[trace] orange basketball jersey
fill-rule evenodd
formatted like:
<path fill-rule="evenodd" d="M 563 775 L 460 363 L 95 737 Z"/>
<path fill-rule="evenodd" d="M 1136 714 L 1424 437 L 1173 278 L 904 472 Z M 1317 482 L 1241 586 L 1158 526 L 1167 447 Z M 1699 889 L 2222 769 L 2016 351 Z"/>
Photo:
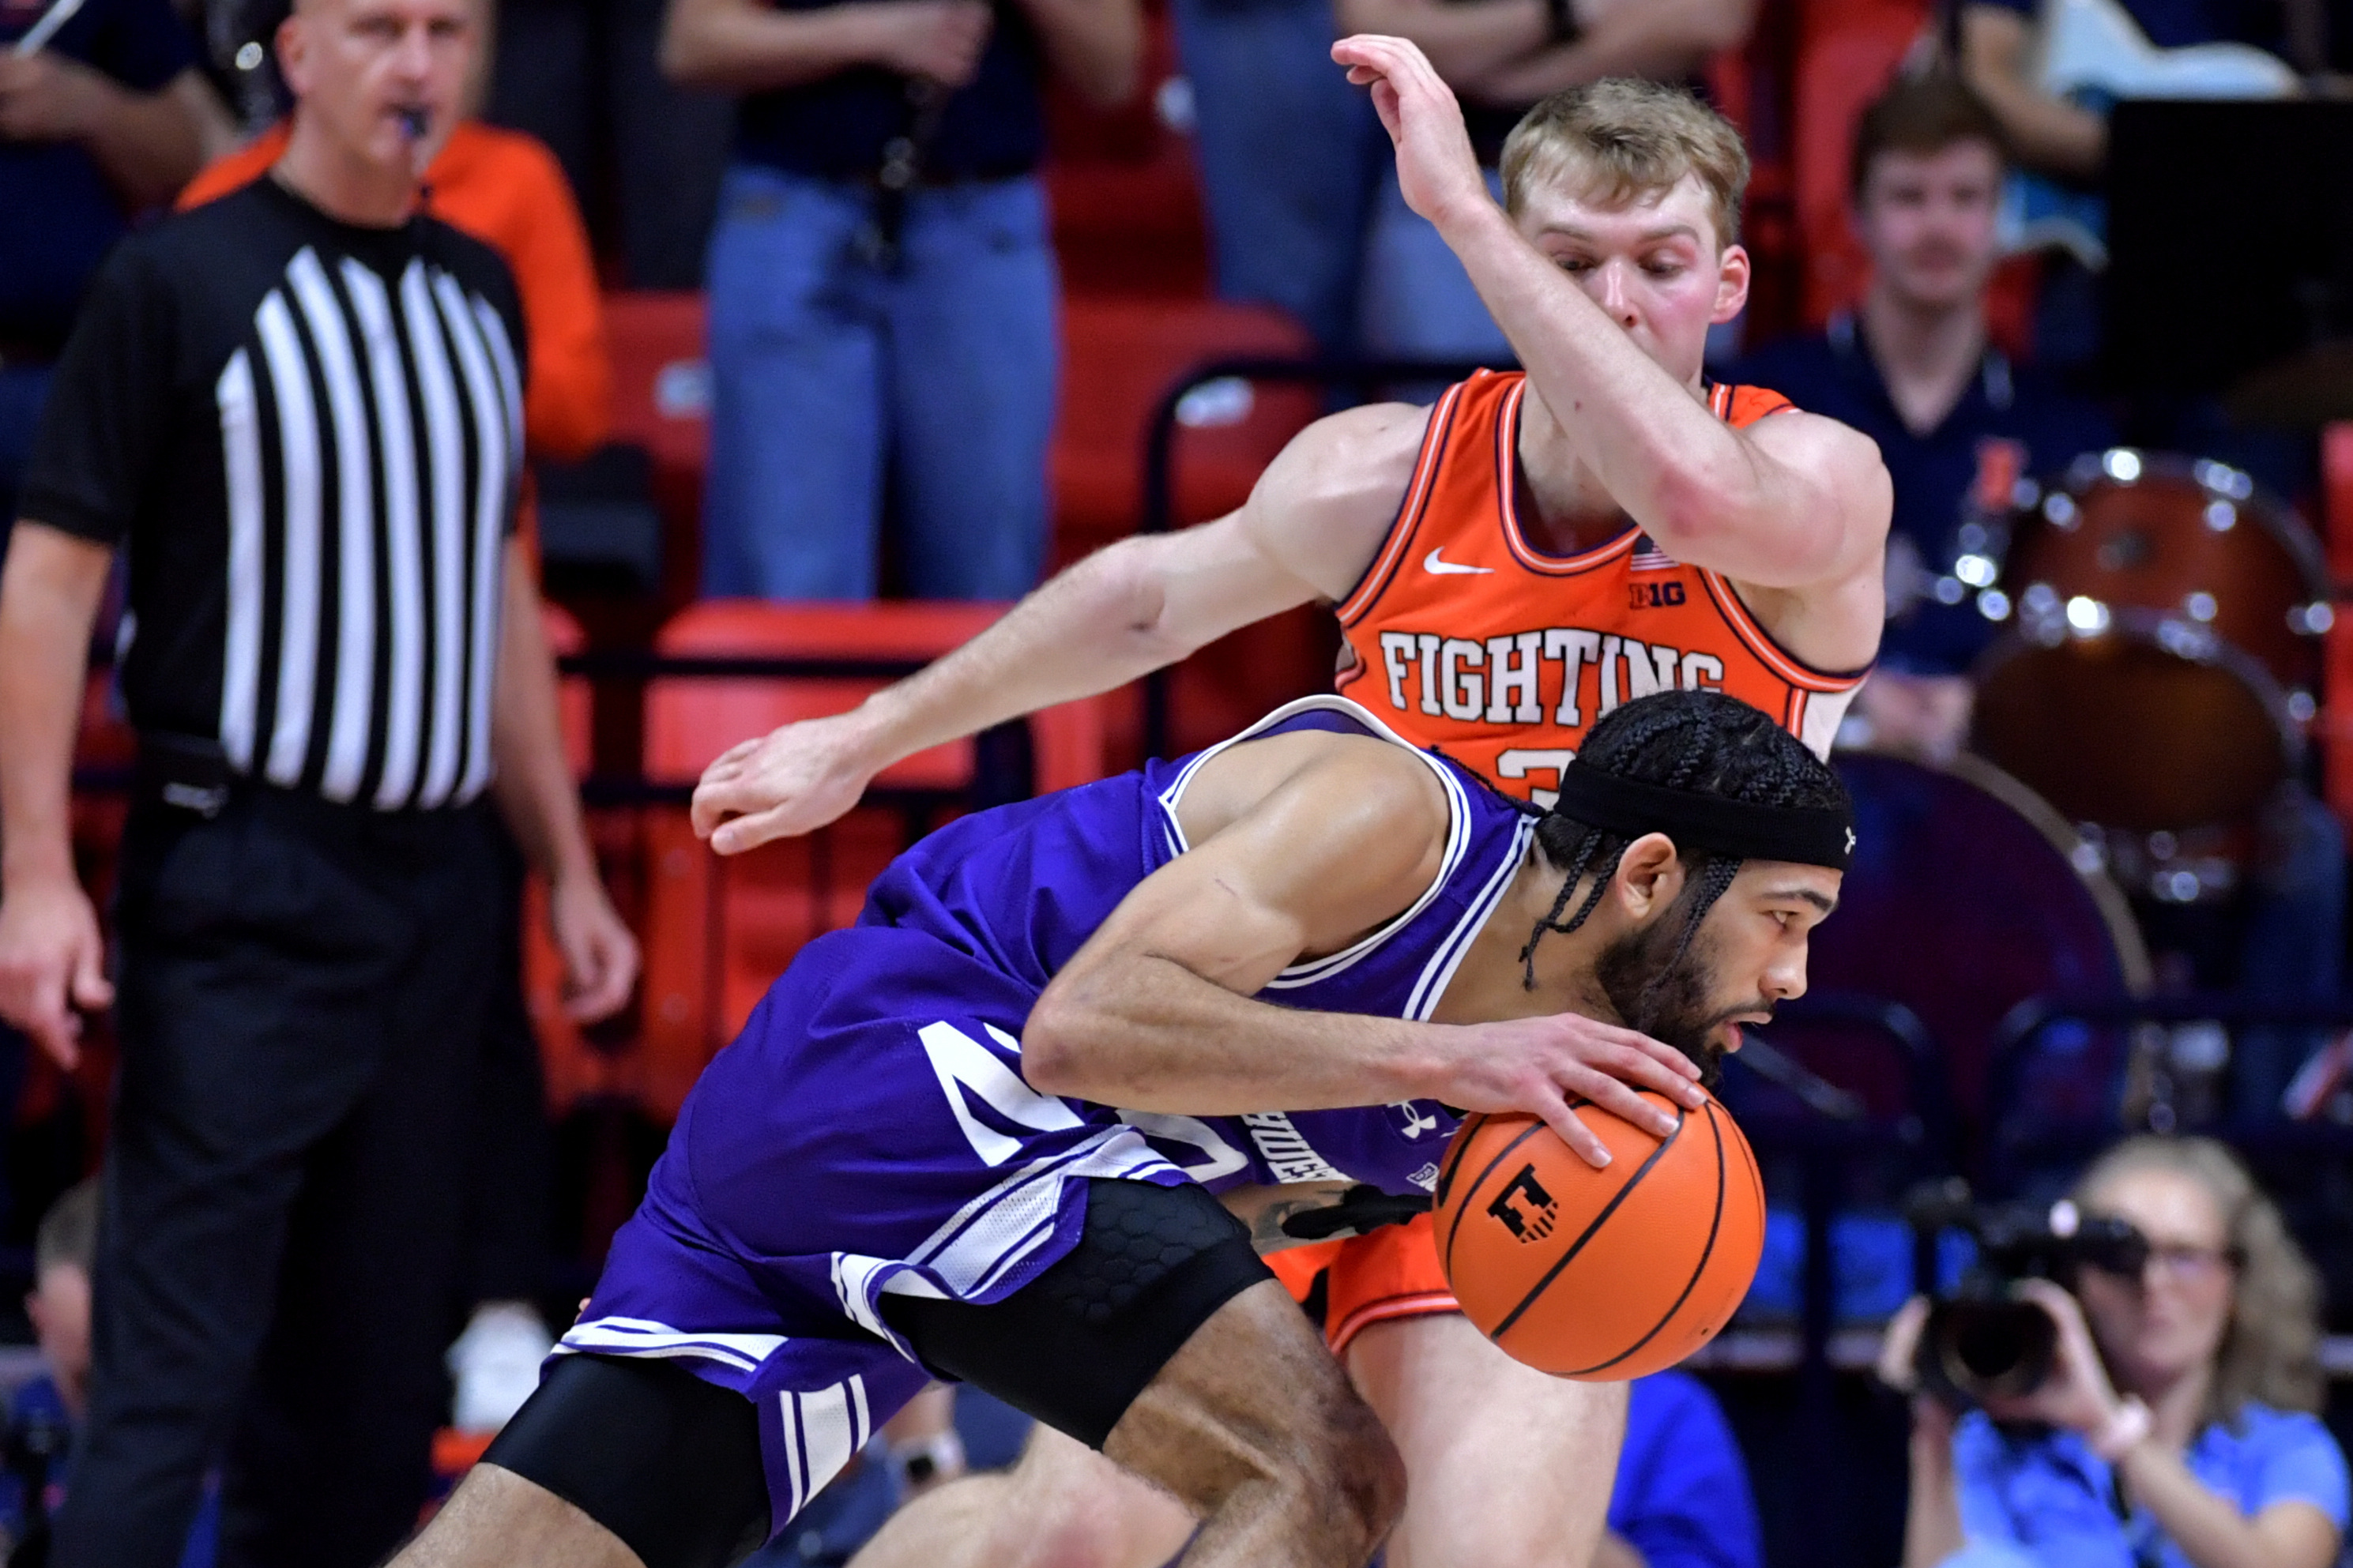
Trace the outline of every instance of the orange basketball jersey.
<path fill-rule="evenodd" d="M 1513 793 L 1549 805 L 1554 783 L 1591 725 L 1621 702 L 1665 689 L 1721 689 L 1772 715 L 1824 756 L 1864 673 L 1815 671 L 1776 646 L 1720 574 L 1674 562 L 1632 525 L 1599 547 L 1565 558 L 1541 552 L 1523 531 L 1517 448 L 1525 375 L 1485 372 L 1450 388 L 1433 411 L 1407 497 L 1369 570 L 1336 612 L 1347 647 L 1335 685 L 1413 741 L 1435 747 Z M 1719 384 L 1710 389 L 1711 410 L 1738 428 L 1792 406 L 1770 390 Z"/>

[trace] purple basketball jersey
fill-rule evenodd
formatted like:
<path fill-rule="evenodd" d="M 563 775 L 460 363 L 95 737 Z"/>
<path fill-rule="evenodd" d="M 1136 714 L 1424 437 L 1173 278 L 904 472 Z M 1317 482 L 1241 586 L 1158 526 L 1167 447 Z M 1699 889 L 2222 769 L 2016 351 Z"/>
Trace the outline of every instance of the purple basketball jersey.
<path fill-rule="evenodd" d="M 1018 1290 L 1077 1244 L 1090 1177 L 1227 1187 L 1348 1179 L 1402 1194 L 1429 1190 L 1455 1118 L 1434 1103 L 1207 1118 L 1139 1112 L 1038 1093 L 1022 1079 L 1018 1037 L 1036 996 L 1131 889 L 1186 848 L 1175 812 L 1198 768 L 1230 745 L 1310 727 L 1399 740 L 1353 702 L 1323 696 L 1291 704 L 1230 741 L 1185 760 L 957 820 L 906 852 L 876 880 L 858 924 L 807 946 L 691 1091 L 639 1210 L 618 1233 L 594 1299 L 557 1351 L 668 1358 L 756 1402 L 778 1530 L 928 1376 L 880 1315 L 881 1297 L 892 1293 L 988 1303 Z M 1527 851 L 1533 820 L 1447 759 L 1416 752 L 1444 786 L 1452 811 L 1441 872 L 1413 907 L 1345 951 L 1287 968 L 1261 999 L 1300 1009 L 1426 1018 Z"/>

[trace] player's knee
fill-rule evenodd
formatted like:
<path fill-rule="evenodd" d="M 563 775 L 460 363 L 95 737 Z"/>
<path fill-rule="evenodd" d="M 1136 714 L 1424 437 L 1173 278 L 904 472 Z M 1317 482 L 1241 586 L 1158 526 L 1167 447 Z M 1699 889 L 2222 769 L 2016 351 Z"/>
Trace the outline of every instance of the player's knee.
<path fill-rule="evenodd" d="M 1372 1407 L 1352 1394 L 1327 1422 L 1328 1440 L 1321 1447 L 1306 1496 L 1328 1500 L 1334 1527 L 1360 1544 L 1366 1554 L 1385 1539 L 1403 1510 L 1408 1489 L 1404 1458 Z"/>

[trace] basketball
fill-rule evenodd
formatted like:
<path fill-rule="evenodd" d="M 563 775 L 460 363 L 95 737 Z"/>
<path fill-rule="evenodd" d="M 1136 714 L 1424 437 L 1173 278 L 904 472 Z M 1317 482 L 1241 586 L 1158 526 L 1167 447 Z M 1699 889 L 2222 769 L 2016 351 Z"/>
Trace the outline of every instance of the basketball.
<path fill-rule="evenodd" d="M 1677 1117 L 1677 1131 L 1663 1140 L 1588 1103 L 1577 1112 L 1615 1155 L 1607 1169 L 1591 1168 L 1541 1121 L 1527 1114 L 1473 1115 L 1460 1128 L 1448 1152 L 1435 1192 L 1436 1241 L 1444 1271 L 1468 1318 L 1515 1360 L 1564 1378 L 1616 1382 L 1675 1366 L 1720 1331 L 1746 1294 L 1759 1261 L 1766 1218 L 1761 1179 L 1750 1147 L 1726 1111 L 1712 1097 L 1698 1110 L 1684 1110 L 1653 1091 L 1638 1091 Z"/>

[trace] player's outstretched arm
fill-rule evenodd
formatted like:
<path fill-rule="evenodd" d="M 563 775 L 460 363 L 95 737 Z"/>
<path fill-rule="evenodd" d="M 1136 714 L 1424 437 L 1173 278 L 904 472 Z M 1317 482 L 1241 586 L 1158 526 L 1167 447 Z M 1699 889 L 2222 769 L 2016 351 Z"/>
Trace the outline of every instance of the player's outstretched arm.
<path fill-rule="evenodd" d="M 1427 411 L 1384 404 L 1329 416 L 1303 430 L 1271 464 L 1243 507 L 1224 518 L 1175 533 L 1136 536 L 1112 545 L 1055 576 L 972 642 L 844 714 L 789 725 L 734 746 L 708 766 L 691 808 L 695 831 L 723 855 L 820 828 L 851 808 L 877 773 L 906 756 L 1044 708 L 1108 691 L 1178 660 L 1229 632 L 1313 599 L 1343 597 L 1372 558 L 1409 483 Z"/>
<path fill-rule="evenodd" d="M 1567 1108 L 1578 1095 L 1640 1124 L 1671 1131 L 1672 1122 L 1627 1087 L 1641 1084 L 1697 1106 L 1696 1068 L 1673 1049 L 1633 1032 L 1571 1015 L 1440 1026 L 1277 1006 L 1252 995 L 1301 956 L 1337 952 L 1409 909 L 1439 873 L 1450 823 L 1448 800 L 1424 763 L 1398 747 L 1365 738 L 1302 733 L 1237 747 L 1202 770 L 1187 791 L 1185 826 L 1195 847 L 1138 885 L 1041 994 L 1023 1033 L 1024 1074 L 1035 1089 L 1131 1109 L 1207 1115 L 1342 1108 L 1425 1098 L 1468 1109 L 1535 1112 L 1597 1166 L 1609 1154 Z"/>
<path fill-rule="evenodd" d="M 1332 51 L 1355 82 L 1367 87 L 1396 146 L 1399 181 L 1409 204 L 1440 230 L 1512 344 L 1540 398 L 1611 494 L 1670 555 L 1768 590 L 1811 588 L 1876 572 L 1883 553 L 1893 493 L 1873 442 L 1837 422 L 1805 415 L 1778 415 L 1745 432 L 1730 428 L 1647 354 L 1567 272 L 1524 237 L 1486 191 L 1454 96 L 1414 44 L 1400 38 L 1364 36 L 1341 40 Z M 1722 311 L 1736 310 L 1746 289 L 1746 257 L 1735 248 L 1718 303 Z M 1703 247 L 1695 264 L 1713 268 L 1717 260 Z"/>

